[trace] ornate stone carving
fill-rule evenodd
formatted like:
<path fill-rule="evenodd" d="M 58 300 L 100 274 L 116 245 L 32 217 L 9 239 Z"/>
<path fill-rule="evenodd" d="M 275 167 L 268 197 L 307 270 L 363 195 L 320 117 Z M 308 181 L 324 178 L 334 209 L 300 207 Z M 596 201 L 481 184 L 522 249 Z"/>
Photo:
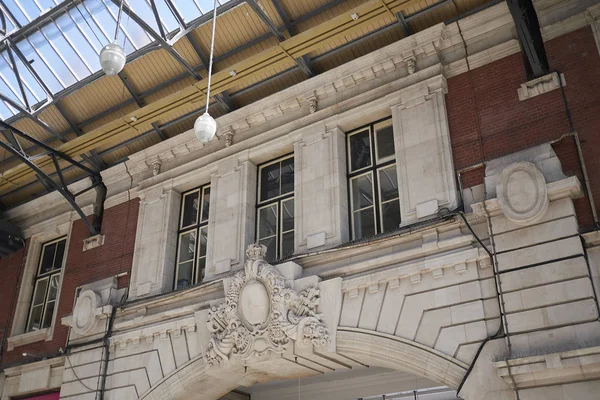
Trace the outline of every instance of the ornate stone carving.
<path fill-rule="evenodd" d="M 265 261 L 266 247 L 258 244 L 249 246 L 246 252 L 247 258 L 245 268 L 233 277 L 224 303 L 211 307 L 207 323 L 211 336 L 206 354 L 207 363 L 212 366 L 232 362 L 246 364 L 259 360 L 272 353 L 283 353 L 293 341 L 296 346 L 303 347 L 312 345 L 321 346 L 330 342 L 328 330 L 316 310 L 319 299 L 319 289 L 314 287 L 308 288 L 298 293 L 286 285 L 285 279 L 276 268 Z"/>
<path fill-rule="evenodd" d="M 413 57 L 406 59 L 407 70 L 409 75 L 411 75 L 416 72 L 416 59 Z"/>
<path fill-rule="evenodd" d="M 546 183 L 544 176 L 538 168 L 532 163 L 523 161 L 514 163 L 508 166 L 500 173 L 496 189 L 498 202 L 504 215 L 516 224 L 523 225 L 534 223 L 543 217 L 548 208 L 549 202 Z"/>
<path fill-rule="evenodd" d="M 224 135 L 225 137 L 225 143 L 226 147 L 230 147 L 233 143 L 233 133 L 229 132 Z"/>
<path fill-rule="evenodd" d="M 161 164 L 160 160 L 157 160 L 152 163 L 152 172 L 153 176 L 157 176 L 160 172 L 161 168 Z"/>

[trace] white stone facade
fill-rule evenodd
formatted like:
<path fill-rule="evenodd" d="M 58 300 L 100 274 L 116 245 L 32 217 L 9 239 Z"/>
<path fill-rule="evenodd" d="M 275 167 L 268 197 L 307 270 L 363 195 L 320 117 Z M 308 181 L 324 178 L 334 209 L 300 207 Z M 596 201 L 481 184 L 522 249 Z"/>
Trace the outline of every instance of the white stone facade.
<path fill-rule="evenodd" d="M 102 173 L 109 192 L 107 207 L 138 197 L 140 208 L 128 303 L 117 305 L 120 296 L 113 279 L 83 288 L 72 315 L 60 321 L 72 328 L 65 356 L 7 370 L 0 377 L 1 399 L 59 387 L 62 399 L 93 400 L 102 381 L 105 399 L 217 399 L 240 387 L 255 388 L 257 399 L 286 398 L 291 386 L 267 386 L 272 380 L 302 379 L 332 399 L 352 394 L 309 377 L 372 371 L 415 377 L 415 388 L 442 386 L 467 400 L 514 399 L 594 399 L 600 390 L 600 333 L 598 299 L 600 280 L 600 238 L 596 232 L 580 236 L 573 201 L 584 194 L 579 180 L 564 175 L 559 160 L 547 144 L 486 163 L 485 198 L 470 198 L 464 221 L 456 211 L 463 196 L 456 184 L 445 101 L 446 79 L 467 71 L 462 38 L 466 41 L 471 69 L 518 51 L 506 5 L 501 3 L 460 21 L 461 35 L 456 23 L 434 27 L 222 117 L 218 120 L 222 138 L 202 147 L 190 131 L 131 156 L 127 162 Z M 392 117 L 402 224 L 395 233 L 350 243 L 346 132 L 384 117 Z M 294 156 L 295 256 L 272 267 L 245 249 L 255 241 L 257 165 L 291 152 Z M 173 293 L 181 193 L 209 182 L 211 189 L 206 278 L 201 285 Z M 563 19 L 543 27 L 546 40 L 591 23 L 597 33 L 598 6 L 581 9 L 576 3 L 548 1 L 540 5 L 540 14 L 563 12 Z M 12 219 L 28 227 L 39 222 L 41 212 L 28 205 L 12 212 Z M 407 382 L 376 394 L 411 389 Z M 244 304 L 255 301 L 268 312 L 253 311 Z M 15 332 L 12 342 L 29 339 Z M 368 381 L 366 372 L 355 378 Z"/>

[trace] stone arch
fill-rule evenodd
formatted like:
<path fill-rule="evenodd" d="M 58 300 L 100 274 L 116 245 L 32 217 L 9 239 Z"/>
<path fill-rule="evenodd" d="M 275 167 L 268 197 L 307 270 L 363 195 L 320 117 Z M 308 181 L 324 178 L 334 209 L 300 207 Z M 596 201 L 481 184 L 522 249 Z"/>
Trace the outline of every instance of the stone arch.
<path fill-rule="evenodd" d="M 469 365 L 421 344 L 395 336 L 369 330 L 353 328 L 338 327 L 336 337 L 336 353 L 331 355 L 332 359 L 349 360 L 363 365 L 381 367 L 413 373 L 454 389 L 458 387 Z M 215 400 L 241 385 L 248 386 L 261 382 L 267 382 L 274 379 L 296 378 L 298 376 L 269 376 L 263 372 L 257 372 L 251 365 L 246 372 L 243 367 L 211 367 L 206 364 L 204 357 L 200 355 L 181 366 L 148 390 L 140 399 L 147 400 L 171 400 L 184 399 Z"/>

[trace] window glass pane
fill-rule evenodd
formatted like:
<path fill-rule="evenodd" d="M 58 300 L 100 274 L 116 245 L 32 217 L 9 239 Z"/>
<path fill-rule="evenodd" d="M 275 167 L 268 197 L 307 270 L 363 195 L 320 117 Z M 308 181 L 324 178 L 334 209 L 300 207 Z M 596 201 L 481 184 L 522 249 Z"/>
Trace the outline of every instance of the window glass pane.
<path fill-rule="evenodd" d="M 39 274 L 43 274 L 52 270 L 53 269 L 55 252 L 57 243 L 53 243 L 43 247 L 43 252 L 41 257 Z"/>
<path fill-rule="evenodd" d="M 259 225 L 258 238 L 260 239 L 276 235 L 277 229 L 277 203 L 266 207 L 259 210 Z"/>
<path fill-rule="evenodd" d="M 368 207 L 373 205 L 373 197 L 372 174 L 370 171 L 369 173 L 352 179 L 351 183 L 352 199 L 352 204 L 353 210 L 357 210 L 361 208 Z"/>
<path fill-rule="evenodd" d="M 50 284 L 48 296 L 48 301 L 50 301 L 55 300 L 57 295 L 59 283 L 60 274 L 55 274 L 50 277 Z"/>
<path fill-rule="evenodd" d="M 371 236 L 376 233 L 375 228 L 374 208 L 372 207 L 364 210 L 353 212 L 354 234 L 354 238 L 359 239 L 363 237 Z"/>
<path fill-rule="evenodd" d="M 368 129 L 354 134 L 349 137 L 350 158 L 351 172 L 371 165 L 370 133 Z"/>
<path fill-rule="evenodd" d="M 37 281 L 32 304 L 35 306 L 45 303 L 46 291 L 48 283 L 48 278 L 44 278 Z"/>
<path fill-rule="evenodd" d="M 294 161 L 293 157 L 283 160 L 281 163 L 281 194 L 290 193 L 294 191 Z"/>
<path fill-rule="evenodd" d="M 205 267 L 206 259 L 204 258 L 200 258 L 198 261 L 198 265 L 197 267 L 198 271 L 198 275 L 197 282 L 201 282 L 204 280 L 205 272 Z"/>
<path fill-rule="evenodd" d="M 281 258 L 284 258 L 293 254 L 294 252 L 294 233 L 295 232 L 291 231 L 282 235 L 281 252 Z"/>
<path fill-rule="evenodd" d="M 275 163 L 261 168 L 260 173 L 260 189 L 261 187 L 260 197 L 261 201 L 269 199 L 280 195 L 280 163 Z"/>
<path fill-rule="evenodd" d="M 396 165 L 392 165 L 378 171 L 379 182 L 380 190 L 380 201 L 383 202 L 393 199 L 398 198 L 398 184 L 396 176 Z"/>
<path fill-rule="evenodd" d="M 271 262 L 277 259 L 276 250 L 276 237 L 270 237 L 272 238 L 263 239 L 259 240 L 258 243 L 267 247 L 267 253 L 265 257 L 265 261 Z"/>
<path fill-rule="evenodd" d="M 286 232 L 294 229 L 294 199 L 290 199 L 282 202 L 282 232 Z"/>
<path fill-rule="evenodd" d="M 206 187 L 205 189 L 204 187 L 204 192 L 202 200 L 203 201 L 202 208 L 202 213 L 201 220 L 202 222 L 207 221 L 209 217 L 210 197 L 210 187 Z"/>
<path fill-rule="evenodd" d="M 181 227 L 185 227 L 196 224 L 198 216 L 199 196 L 199 191 L 194 191 L 196 192 L 189 193 L 184 196 L 183 205 L 183 209 Z"/>
<path fill-rule="evenodd" d="M 178 262 L 180 263 L 188 261 L 192 261 L 194 258 L 196 242 L 196 231 L 191 231 L 180 235 L 179 254 L 179 258 Z"/>
<path fill-rule="evenodd" d="M 57 243 L 56 254 L 54 260 L 54 269 L 60 269 L 62 266 L 63 259 L 65 250 L 66 240 L 67 239 L 65 239 L 58 242 Z"/>
<path fill-rule="evenodd" d="M 390 124 L 390 126 L 379 128 L 376 131 L 377 153 L 377 159 L 380 160 L 394 155 L 395 152 L 394 145 L 393 128 Z"/>
<path fill-rule="evenodd" d="M 31 311 L 28 331 L 40 330 L 41 326 L 41 322 L 43 309 L 43 305 L 38 305 L 40 306 L 33 307 Z"/>
<path fill-rule="evenodd" d="M 204 227 L 200 229 L 200 239 L 198 252 L 199 252 L 198 256 L 201 257 L 206 256 L 207 244 L 208 227 Z"/>
<path fill-rule="evenodd" d="M 386 203 L 381 204 L 381 221 L 382 231 L 388 231 L 393 230 L 398 228 L 400 224 L 400 208 L 398 200 L 393 200 Z"/>
<path fill-rule="evenodd" d="M 52 301 L 47 304 L 43 320 L 42 329 L 45 328 L 50 327 L 52 322 L 53 313 L 54 311 L 55 301 Z"/>
<path fill-rule="evenodd" d="M 189 262 L 183 263 L 178 265 L 178 271 L 177 276 L 176 289 L 181 289 L 189 286 L 192 284 L 193 276 L 193 262 Z"/>

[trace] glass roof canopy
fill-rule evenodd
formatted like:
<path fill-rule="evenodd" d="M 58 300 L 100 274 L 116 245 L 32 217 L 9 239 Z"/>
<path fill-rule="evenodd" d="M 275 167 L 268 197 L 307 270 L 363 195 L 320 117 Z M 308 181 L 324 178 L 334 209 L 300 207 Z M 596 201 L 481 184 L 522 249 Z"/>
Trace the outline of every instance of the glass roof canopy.
<path fill-rule="evenodd" d="M 34 106 L 52 98 L 56 94 L 74 85 L 100 70 L 99 53 L 103 46 L 113 41 L 118 11 L 118 1 L 104 0 L 84 0 L 80 2 L 69 0 L 0 0 L 0 11 L 2 15 L 0 38 L 5 43 L 0 52 L 0 118 L 4 120 L 24 111 L 35 112 Z M 188 23 L 213 10 L 213 0 L 129 0 L 124 3 L 156 32 L 172 33 L 185 29 Z M 155 42 L 154 38 L 124 12 L 117 40 L 128 55 Z M 23 27 L 57 7 L 68 2 L 76 3 L 63 12 L 28 31 L 25 36 L 15 41 L 10 40 Z M 154 4 L 160 20 L 160 27 L 151 4 Z M 230 0 L 218 0 L 219 6 Z"/>

